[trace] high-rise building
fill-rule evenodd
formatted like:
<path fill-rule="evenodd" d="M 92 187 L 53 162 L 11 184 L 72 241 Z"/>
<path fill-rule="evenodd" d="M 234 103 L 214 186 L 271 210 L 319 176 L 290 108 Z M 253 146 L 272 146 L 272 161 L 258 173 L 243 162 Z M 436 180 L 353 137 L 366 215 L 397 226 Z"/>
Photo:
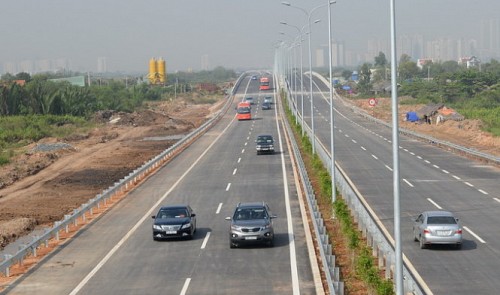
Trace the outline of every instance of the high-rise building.
<path fill-rule="evenodd" d="M 480 35 L 481 39 L 481 56 L 483 59 L 496 58 L 500 57 L 500 19 L 490 19 L 486 20 L 482 20 L 481 23 Z"/>
<path fill-rule="evenodd" d="M 97 72 L 100 73 L 104 73 L 108 71 L 107 66 L 107 61 L 106 57 L 98 57 L 97 60 Z"/>
<path fill-rule="evenodd" d="M 325 57 L 325 51 L 323 48 L 319 48 L 317 49 L 316 50 L 315 59 L 316 61 L 315 66 L 318 67 L 324 67 L 326 66 Z"/>
<path fill-rule="evenodd" d="M 333 40 L 332 43 L 332 66 L 335 67 L 341 67 L 345 66 L 345 46 L 343 41 L 337 41 Z"/>
<path fill-rule="evenodd" d="M 210 66 L 209 62 L 209 58 L 208 54 L 205 54 L 201 56 L 201 70 L 203 70 L 208 71 Z"/>
<path fill-rule="evenodd" d="M 3 68 L 3 72 L 5 73 L 16 74 L 17 72 L 17 68 L 16 63 L 12 62 L 5 62 Z"/>
<path fill-rule="evenodd" d="M 29 73 L 30 75 L 34 74 L 34 70 L 35 70 L 33 61 L 31 60 L 24 60 L 19 63 L 19 67 L 18 68 L 20 72 L 22 72 Z"/>

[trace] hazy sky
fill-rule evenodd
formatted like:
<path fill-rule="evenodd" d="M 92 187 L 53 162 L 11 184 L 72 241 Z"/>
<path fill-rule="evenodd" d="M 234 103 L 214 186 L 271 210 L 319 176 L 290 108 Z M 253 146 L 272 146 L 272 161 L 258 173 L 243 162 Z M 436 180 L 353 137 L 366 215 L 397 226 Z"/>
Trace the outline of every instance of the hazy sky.
<path fill-rule="evenodd" d="M 147 71 L 149 58 L 162 57 L 167 61 L 167 72 L 191 69 L 200 70 L 202 55 L 208 55 L 210 67 L 223 66 L 227 68 L 251 67 L 256 68 L 272 68 L 275 43 L 279 40 L 289 40 L 298 33 L 296 29 L 280 24 L 282 20 L 301 28 L 308 19 L 302 11 L 281 4 L 280 0 L 74 0 L 17 0 L 2 2 L 0 10 L 0 65 L 9 62 L 18 63 L 24 60 L 34 60 L 66 58 L 70 61 L 73 70 L 97 70 L 97 57 L 106 56 L 108 71 Z M 479 38 L 481 20 L 500 17 L 500 0 L 480 0 L 476 1 L 454 0 L 396 0 L 396 13 L 397 35 L 408 34 L 420 34 L 428 38 L 447 37 Z M 365 50 L 368 38 L 388 39 L 390 33 L 389 0 L 337 0 L 336 4 L 332 5 L 332 30 L 334 39 L 343 40 L 347 49 Z M 326 0 L 287 0 L 293 5 L 308 11 L 325 3 L 313 13 L 311 20 L 321 19 L 321 23 L 312 25 L 313 46 L 328 43 Z"/>

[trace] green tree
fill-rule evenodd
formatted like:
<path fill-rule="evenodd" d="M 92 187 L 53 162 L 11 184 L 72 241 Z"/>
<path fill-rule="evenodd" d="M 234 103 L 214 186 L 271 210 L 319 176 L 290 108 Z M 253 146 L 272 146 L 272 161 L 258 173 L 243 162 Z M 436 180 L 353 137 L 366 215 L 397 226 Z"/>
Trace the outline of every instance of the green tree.
<path fill-rule="evenodd" d="M 370 93 L 372 89 L 371 78 L 371 69 L 370 71 L 371 65 L 368 63 L 364 63 L 360 68 L 359 80 L 358 87 L 360 92 L 364 94 L 368 94 Z"/>
<path fill-rule="evenodd" d="M 388 63 L 385 54 L 383 52 L 379 52 L 378 56 L 375 57 L 375 67 L 386 67 Z"/>

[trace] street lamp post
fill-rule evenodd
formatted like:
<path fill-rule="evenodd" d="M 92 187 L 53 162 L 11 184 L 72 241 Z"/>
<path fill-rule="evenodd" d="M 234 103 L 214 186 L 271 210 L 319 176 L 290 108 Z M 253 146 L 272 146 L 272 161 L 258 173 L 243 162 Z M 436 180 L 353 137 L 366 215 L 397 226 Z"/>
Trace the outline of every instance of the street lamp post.
<path fill-rule="evenodd" d="M 399 155 L 398 111 L 397 88 L 397 80 L 396 40 L 395 9 L 395 0 L 390 0 L 391 30 L 391 90 L 392 112 L 392 116 L 393 166 L 393 177 L 394 221 L 395 253 L 395 275 L 396 295 L 404 295 L 403 280 L 402 249 L 400 214 L 400 192 Z"/>
<path fill-rule="evenodd" d="M 281 4 L 297 9 L 303 12 L 307 17 L 308 21 L 307 23 L 309 27 L 308 47 L 309 53 L 309 66 L 310 84 L 309 82 L 310 90 L 311 113 L 311 123 L 312 139 L 311 137 L 312 143 L 312 153 L 315 154 L 315 139 L 314 118 L 314 107 L 313 102 L 312 79 L 312 63 L 311 40 L 311 16 L 314 11 L 324 6 L 329 5 L 335 3 L 335 1 L 330 1 L 326 4 L 320 5 L 312 8 L 309 12 L 302 8 L 292 5 L 288 2 L 283 1 Z"/>
<path fill-rule="evenodd" d="M 335 172 L 335 163 L 334 128 L 334 110 L 333 97 L 332 74 L 332 43 L 331 20 L 331 4 L 330 0 L 327 0 L 328 10 L 328 17 L 329 51 L 329 77 L 330 111 L 330 134 L 331 140 L 330 138 L 331 166 L 331 177 L 332 199 L 332 203 L 336 201 L 336 195 Z"/>

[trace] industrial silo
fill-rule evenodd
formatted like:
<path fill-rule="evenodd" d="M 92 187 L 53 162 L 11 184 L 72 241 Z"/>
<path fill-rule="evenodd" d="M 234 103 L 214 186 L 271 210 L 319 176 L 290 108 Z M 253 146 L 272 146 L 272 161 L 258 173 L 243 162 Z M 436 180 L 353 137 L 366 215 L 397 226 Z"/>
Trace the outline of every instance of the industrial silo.
<path fill-rule="evenodd" d="M 149 72 L 148 77 L 151 84 L 156 84 L 157 78 L 157 63 L 155 59 L 153 58 L 151 58 L 149 62 Z"/>
<path fill-rule="evenodd" d="M 166 80 L 166 62 L 161 57 L 156 61 L 158 75 L 160 82 L 160 83 L 164 84 Z"/>

